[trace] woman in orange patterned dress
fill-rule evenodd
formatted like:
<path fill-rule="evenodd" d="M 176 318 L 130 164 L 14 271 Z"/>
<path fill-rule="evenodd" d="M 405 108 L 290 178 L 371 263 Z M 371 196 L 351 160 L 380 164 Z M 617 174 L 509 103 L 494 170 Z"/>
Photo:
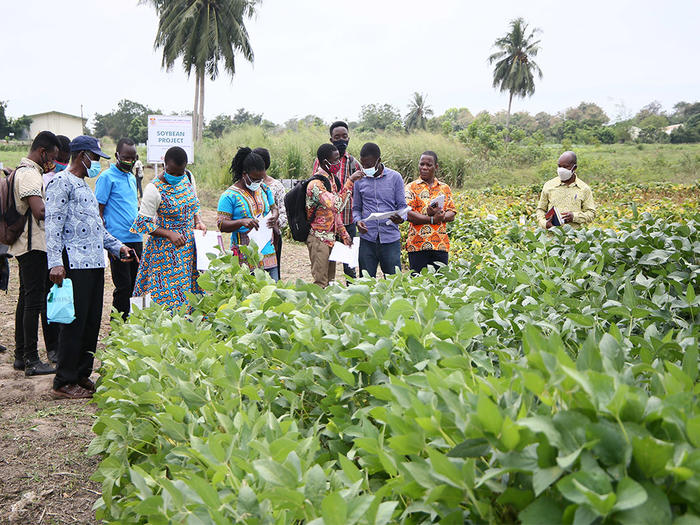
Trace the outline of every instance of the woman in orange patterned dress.
<path fill-rule="evenodd" d="M 406 245 L 410 268 L 413 273 L 419 273 L 424 267 L 431 266 L 437 268 L 439 264 L 448 265 L 449 241 L 446 223 L 453 221 L 456 215 L 456 209 L 453 201 L 450 187 L 436 178 L 436 173 L 438 169 L 438 158 L 436 153 L 432 151 L 426 151 L 421 155 L 419 163 L 419 178 L 407 185 L 405 191 L 407 205 L 412 208 L 408 213 L 408 220 L 410 224 Z"/>

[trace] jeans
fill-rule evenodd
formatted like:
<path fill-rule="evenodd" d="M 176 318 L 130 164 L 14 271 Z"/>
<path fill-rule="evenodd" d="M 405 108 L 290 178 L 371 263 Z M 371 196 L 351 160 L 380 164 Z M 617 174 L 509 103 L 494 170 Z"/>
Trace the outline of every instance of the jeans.
<path fill-rule="evenodd" d="M 80 378 L 89 378 L 92 372 L 94 357 L 100 328 L 102 312 L 104 284 L 104 269 L 69 269 L 68 265 L 64 264 L 68 277 L 72 280 L 74 295 L 75 320 L 70 325 L 63 325 L 59 340 L 59 355 L 56 373 L 53 384 L 54 390 L 66 385 L 76 384 Z"/>
<path fill-rule="evenodd" d="M 121 314 L 125 322 L 130 312 L 130 299 L 133 293 L 139 264 L 135 261 L 125 262 L 110 256 L 110 265 L 112 280 L 114 285 L 113 300 L 113 307 Z M 142 256 L 143 246 L 143 242 L 124 243 L 134 250 L 139 258 Z"/>
<path fill-rule="evenodd" d="M 142 198 L 143 196 L 142 185 L 143 177 L 141 177 L 135 176 L 137 188 L 138 198 Z"/>
<path fill-rule="evenodd" d="M 366 271 L 370 277 L 376 277 L 378 265 L 381 266 L 382 272 L 386 275 L 395 274 L 397 266 L 401 271 L 401 240 L 390 243 L 381 243 L 368 241 L 361 237 L 359 251 L 359 262 L 361 275 Z"/>
<path fill-rule="evenodd" d="M 46 316 L 46 307 L 47 297 L 51 284 L 48 277 L 47 258 L 46 252 L 38 250 L 33 250 L 17 257 L 20 285 L 19 294 L 15 317 L 15 358 L 30 364 L 39 360 L 38 349 L 38 327 L 40 318 L 47 353 L 57 350 L 60 325 L 56 324 L 48 324 Z"/>
<path fill-rule="evenodd" d="M 274 280 L 279 280 L 281 277 L 281 255 L 283 243 L 282 236 L 280 232 L 280 235 L 273 234 L 273 243 L 275 250 L 277 258 L 277 279 Z"/>
<path fill-rule="evenodd" d="M 273 267 L 264 269 L 275 282 L 279 281 L 279 271 L 277 266 Z"/>
<path fill-rule="evenodd" d="M 440 267 L 438 263 L 445 265 L 448 265 L 448 252 L 444 251 L 428 250 L 420 250 L 422 251 L 408 252 L 409 265 L 411 270 L 414 274 L 420 273 L 422 269 L 428 266 L 433 266 L 436 270 Z"/>
<path fill-rule="evenodd" d="M 354 279 L 357 276 L 356 269 L 346 264 L 343 265 L 345 275 Z M 349 236 L 354 239 L 357 232 L 357 228 L 355 223 L 345 225 L 345 227 Z"/>

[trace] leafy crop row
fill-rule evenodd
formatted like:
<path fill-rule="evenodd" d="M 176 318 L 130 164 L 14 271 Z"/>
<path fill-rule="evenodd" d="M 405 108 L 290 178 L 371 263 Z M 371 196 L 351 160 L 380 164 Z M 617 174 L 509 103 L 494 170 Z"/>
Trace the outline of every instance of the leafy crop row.
<path fill-rule="evenodd" d="M 700 417 L 698 359 L 700 307 L 700 215 L 694 214 L 687 223 L 668 223 L 646 215 L 618 221 L 618 231 L 596 229 L 534 233 L 514 223 L 492 249 L 438 272 L 322 289 L 301 282 L 272 284 L 261 271 L 252 276 L 227 255 L 199 280 L 208 294 L 198 300 L 192 314 L 171 316 L 155 308 L 135 314 L 129 323 L 116 325 L 101 356 L 103 377 L 96 396 L 100 411 L 90 452 L 104 455 L 95 477 L 103 484 L 97 516 L 111 523 L 287 523 L 340 524 L 424 523 L 623 524 L 700 524 Z"/>

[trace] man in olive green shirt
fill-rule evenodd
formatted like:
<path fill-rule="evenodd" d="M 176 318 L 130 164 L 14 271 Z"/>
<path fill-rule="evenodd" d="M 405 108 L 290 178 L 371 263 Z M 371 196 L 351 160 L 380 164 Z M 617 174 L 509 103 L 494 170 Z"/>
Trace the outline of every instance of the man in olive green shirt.
<path fill-rule="evenodd" d="M 552 221 L 544 217 L 552 207 L 556 207 L 566 224 L 576 227 L 592 222 L 596 213 L 596 206 L 592 194 L 591 188 L 576 175 L 577 162 L 576 153 L 568 151 L 560 156 L 558 163 L 558 176 L 545 183 L 540 197 L 536 212 L 537 219 L 540 226 L 548 229 L 552 227 Z"/>

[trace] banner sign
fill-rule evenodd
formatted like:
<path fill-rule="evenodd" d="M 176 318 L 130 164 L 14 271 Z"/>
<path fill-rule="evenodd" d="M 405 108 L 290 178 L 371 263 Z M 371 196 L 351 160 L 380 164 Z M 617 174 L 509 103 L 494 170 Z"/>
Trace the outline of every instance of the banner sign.
<path fill-rule="evenodd" d="M 188 116 L 178 116 L 148 115 L 147 163 L 163 163 L 163 159 L 165 154 L 168 149 L 174 146 L 182 147 L 186 151 L 188 158 L 188 163 L 193 163 L 194 159 L 194 153 L 192 127 L 192 117 Z"/>

